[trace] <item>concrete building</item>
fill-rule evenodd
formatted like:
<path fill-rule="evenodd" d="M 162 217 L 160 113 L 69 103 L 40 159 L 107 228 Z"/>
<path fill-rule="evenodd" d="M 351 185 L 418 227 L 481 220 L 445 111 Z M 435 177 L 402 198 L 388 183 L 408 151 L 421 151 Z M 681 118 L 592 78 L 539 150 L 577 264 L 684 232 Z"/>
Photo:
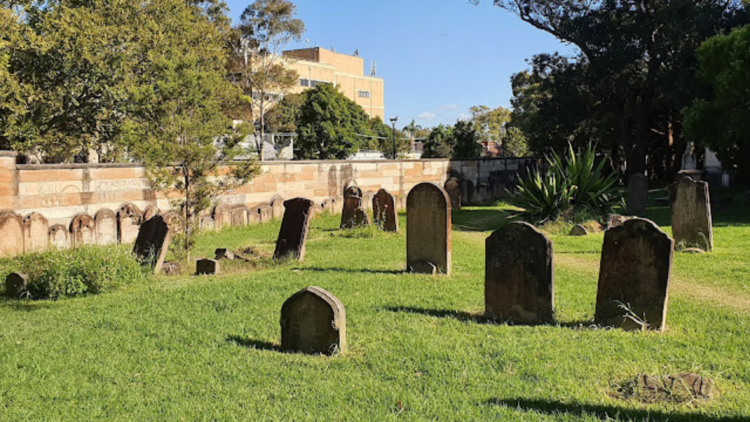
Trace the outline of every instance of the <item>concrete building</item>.
<path fill-rule="evenodd" d="M 342 54 L 319 47 L 301 49 L 284 51 L 284 56 L 290 58 L 289 67 L 295 69 L 299 75 L 298 84 L 289 92 L 299 93 L 320 83 L 329 83 L 339 87 L 340 91 L 363 108 L 368 115 L 372 118 L 377 116 L 384 120 L 384 82 L 382 78 L 365 75 L 364 59 L 358 56 Z"/>

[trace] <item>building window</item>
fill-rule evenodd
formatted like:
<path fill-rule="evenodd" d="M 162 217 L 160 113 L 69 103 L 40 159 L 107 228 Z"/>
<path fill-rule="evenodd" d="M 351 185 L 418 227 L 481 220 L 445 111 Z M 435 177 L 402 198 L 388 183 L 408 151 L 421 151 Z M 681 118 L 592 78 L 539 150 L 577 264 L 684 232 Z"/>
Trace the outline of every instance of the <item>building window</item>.
<path fill-rule="evenodd" d="M 369 91 L 359 90 L 358 93 L 358 97 L 361 98 L 370 98 L 370 93 Z"/>
<path fill-rule="evenodd" d="M 310 86 L 310 80 L 306 79 L 300 79 L 300 85 L 306 87 Z"/>

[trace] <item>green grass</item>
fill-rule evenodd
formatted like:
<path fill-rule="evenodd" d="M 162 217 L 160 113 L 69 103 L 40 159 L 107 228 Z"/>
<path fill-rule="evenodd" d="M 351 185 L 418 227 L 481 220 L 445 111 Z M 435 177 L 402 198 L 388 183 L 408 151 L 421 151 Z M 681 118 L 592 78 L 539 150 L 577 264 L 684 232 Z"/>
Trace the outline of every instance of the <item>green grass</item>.
<path fill-rule="evenodd" d="M 484 240 L 491 230 L 505 224 L 505 206 L 471 207 L 454 212 L 453 275 L 435 277 L 405 274 L 405 220 L 401 215 L 402 234 L 390 234 L 361 230 L 353 234 L 338 230 L 339 216 L 316 218 L 312 224 L 305 262 L 263 266 L 251 273 L 232 272 L 218 277 L 163 277 L 108 293 L 55 301 L 4 301 L 0 303 L 0 420 L 222 420 L 353 420 L 644 421 L 750 421 L 750 307 L 742 307 L 750 301 L 750 217 L 747 204 L 739 200 L 733 207 L 716 214 L 716 253 L 699 256 L 676 254 L 666 333 L 637 333 L 592 327 L 602 233 L 580 238 L 554 235 L 557 324 L 548 326 L 513 326 L 487 323 L 479 316 L 483 309 Z M 314 284 L 335 294 L 346 306 L 349 352 L 333 358 L 279 353 L 279 311 L 285 299 L 300 289 Z M 633 379 L 638 373 L 665 374 L 691 371 L 713 378 L 721 391 L 719 398 L 699 407 L 673 404 L 648 405 L 612 398 L 616 384 Z M 212 256 L 214 248 L 252 246 L 272 253 L 279 223 L 201 234 L 193 256 Z M 669 213 L 653 207 L 648 215 L 669 230 Z"/>

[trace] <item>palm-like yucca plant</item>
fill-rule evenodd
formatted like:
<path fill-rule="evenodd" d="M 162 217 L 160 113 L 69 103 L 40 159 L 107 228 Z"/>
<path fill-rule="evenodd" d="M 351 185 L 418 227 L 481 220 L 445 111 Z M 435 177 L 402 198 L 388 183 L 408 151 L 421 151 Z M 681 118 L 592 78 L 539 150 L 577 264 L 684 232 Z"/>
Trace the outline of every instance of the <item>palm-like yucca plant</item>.
<path fill-rule="evenodd" d="M 520 216 L 525 220 L 541 223 L 563 217 L 574 221 L 580 216 L 603 216 L 611 211 L 618 199 L 616 193 L 616 173 L 605 174 L 607 162 L 604 156 L 597 164 L 595 147 L 590 143 L 586 149 L 576 154 L 571 144 L 564 159 L 554 151 L 547 159 L 549 165 L 546 173 L 542 174 L 539 170 L 534 169 L 526 180 L 521 180 L 518 185 L 518 192 L 511 197 L 512 204 L 523 209 Z"/>

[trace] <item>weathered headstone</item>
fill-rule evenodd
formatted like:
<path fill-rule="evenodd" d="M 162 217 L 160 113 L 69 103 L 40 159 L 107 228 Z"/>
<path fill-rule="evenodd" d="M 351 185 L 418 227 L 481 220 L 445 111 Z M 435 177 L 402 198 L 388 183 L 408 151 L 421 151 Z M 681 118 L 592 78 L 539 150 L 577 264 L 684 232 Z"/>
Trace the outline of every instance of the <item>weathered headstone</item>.
<path fill-rule="evenodd" d="M 117 243 L 117 221 L 115 213 L 108 209 L 101 209 L 95 214 L 94 218 L 96 225 L 96 243 L 100 245 L 114 244 Z"/>
<path fill-rule="evenodd" d="M 216 230 L 220 230 L 225 227 L 232 225 L 232 220 L 231 209 L 229 205 L 223 202 L 219 202 L 214 208 L 212 216 L 214 220 L 214 225 Z"/>
<path fill-rule="evenodd" d="M 148 264 L 153 268 L 154 274 L 159 274 L 167 252 L 171 238 L 171 231 L 169 225 L 162 216 L 157 215 L 149 220 L 142 223 L 135 243 L 133 252 L 139 259 L 143 263 Z"/>
<path fill-rule="evenodd" d="M 248 225 L 248 212 L 247 208 L 243 205 L 237 205 L 231 208 L 231 225 L 234 226 L 240 227 Z"/>
<path fill-rule="evenodd" d="M 346 351 L 346 320 L 345 309 L 341 301 L 330 293 L 318 287 L 309 287 L 294 294 L 283 305 L 281 311 L 281 350 L 314 354 L 332 355 L 336 353 L 342 353 Z"/>
<path fill-rule="evenodd" d="M 64 225 L 57 224 L 49 228 L 48 235 L 48 241 L 50 246 L 61 249 L 65 249 L 70 247 L 70 242 L 68 229 Z"/>
<path fill-rule="evenodd" d="M 160 210 L 154 205 L 148 205 L 143 212 L 142 218 L 144 222 L 145 221 L 148 220 L 153 217 L 160 214 Z"/>
<path fill-rule="evenodd" d="M 485 312 L 488 317 L 506 321 L 531 324 L 552 322 L 554 304 L 553 259 L 553 249 L 551 241 L 541 232 L 528 223 L 511 223 L 492 233 L 486 240 L 485 251 Z"/>
<path fill-rule="evenodd" d="M 707 251 L 712 251 L 714 246 L 713 237 L 711 208 L 708 183 L 704 181 L 696 181 L 689 177 L 685 176 L 669 187 L 669 192 L 672 222 L 672 231 L 675 242 L 682 243 L 687 247 L 696 246 Z"/>
<path fill-rule="evenodd" d="M 261 204 L 250 211 L 255 213 L 258 217 L 258 219 L 261 223 L 265 223 L 273 220 L 273 211 L 272 207 L 266 204 Z"/>
<path fill-rule="evenodd" d="M 216 275 L 220 274 L 220 261 L 213 259 L 201 259 L 196 261 L 196 275 Z"/>
<path fill-rule="evenodd" d="M 642 173 L 637 173 L 630 176 L 627 191 L 627 212 L 633 215 L 642 215 L 645 211 L 648 192 L 648 178 Z"/>
<path fill-rule="evenodd" d="M 357 186 L 351 186 L 344 192 L 344 204 L 342 210 L 340 228 L 351 228 L 356 226 L 353 221 L 355 217 L 355 210 L 362 206 L 362 192 Z"/>
<path fill-rule="evenodd" d="M 226 260 L 230 260 L 230 261 L 235 259 L 235 254 L 231 251 L 225 248 L 219 248 L 215 250 L 215 260 L 220 260 L 224 259 Z"/>
<path fill-rule="evenodd" d="M 450 201 L 447 194 L 439 187 L 431 183 L 422 183 L 415 186 L 409 193 L 407 199 L 407 269 L 413 272 L 422 273 L 431 273 L 430 264 L 436 266 L 441 273 L 450 274 L 451 270 L 451 214 Z"/>
<path fill-rule="evenodd" d="M 384 189 L 380 189 L 372 199 L 372 206 L 374 218 L 374 222 L 376 226 L 385 231 L 398 232 L 398 221 L 394 196 Z"/>
<path fill-rule="evenodd" d="M 284 200 L 281 196 L 275 195 L 269 203 L 271 208 L 272 216 L 273 219 L 278 219 L 283 218 L 284 210 L 285 212 L 284 205 Z"/>
<path fill-rule="evenodd" d="M 655 224 L 649 220 L 637 218 L 629 220 L 617 227 L 609 229 L 605 233 L 601 256 L 595 316 L 596 324 L 640 330 L 649 329 L 663 331 L 666 326 L 669 281 L 670 279 L 674 241 Z"/>
<path fill-rule="evenodd" d="M 119 242 L 122 244 L 134 243 L 138 235 L 139 227 L 141 222 L 142 214 L 140 210 L 133 204 L 126 204 L 121 206 L 117 213 L 118 233 Z"/>
<path fill-rule="evenodd" d="M 49 231 L 48 220 L 41 215 L 35 212 L 34 212 L 23 218 L 24 234 L 24 249 L 26 253 L 41 251 L 47 248 L 49 242 L 48 233 Z"/>
<path fill-rule="evenodd" d="M 6 277 L 5 288 L 5 292 L 7 296 L 17 298 L 21 296 L 26 290 L 28 282 L 28 276 L 22 273 L 15 272 L 10 274 Z"/>
<path fill-rule="evenodd" d="M 460 181 L 456 178 L 450 178 L 445 182 L 444 188 L 450 199 L 452 209 L 461 209 L 461 200 L 462 202 L 461 193 L 461 185 Z"/>
<path fill-rule="evenodd" d="M 86 214 L 80 214 L 75 216 L 71 222 L 69 232 L 71 236 L 73 248 L 77 248 L 86 245 L 91 245 L 96 243 L 96 227 L 94 218 Z"/>
<path fill-rule="evenodd" d="M 588 231 L 584 226 L 580 224 L 576 224 L 576 225 L 572 227 L 571 231 L 569 233 L 570 236 L 586 236 L 588 235 Z"/>
<path fill-rule="evenodd" d="M 215 223 L 212 217 L 208 216 L 204 216 L 200 218 L 200 229 L 204 231 L 214 231 L 215 229 Z"/>
<path fill-rule="evenodd" d="M 284 202 L 285 211 L 277 241 L 273 259 L 281 259 L 287 257 L 292 257 L 300 261 L 304 260 L 306 242 L 310 221 L 312 214 L 313 201 L 303 198 L 295 198 Z"/>

